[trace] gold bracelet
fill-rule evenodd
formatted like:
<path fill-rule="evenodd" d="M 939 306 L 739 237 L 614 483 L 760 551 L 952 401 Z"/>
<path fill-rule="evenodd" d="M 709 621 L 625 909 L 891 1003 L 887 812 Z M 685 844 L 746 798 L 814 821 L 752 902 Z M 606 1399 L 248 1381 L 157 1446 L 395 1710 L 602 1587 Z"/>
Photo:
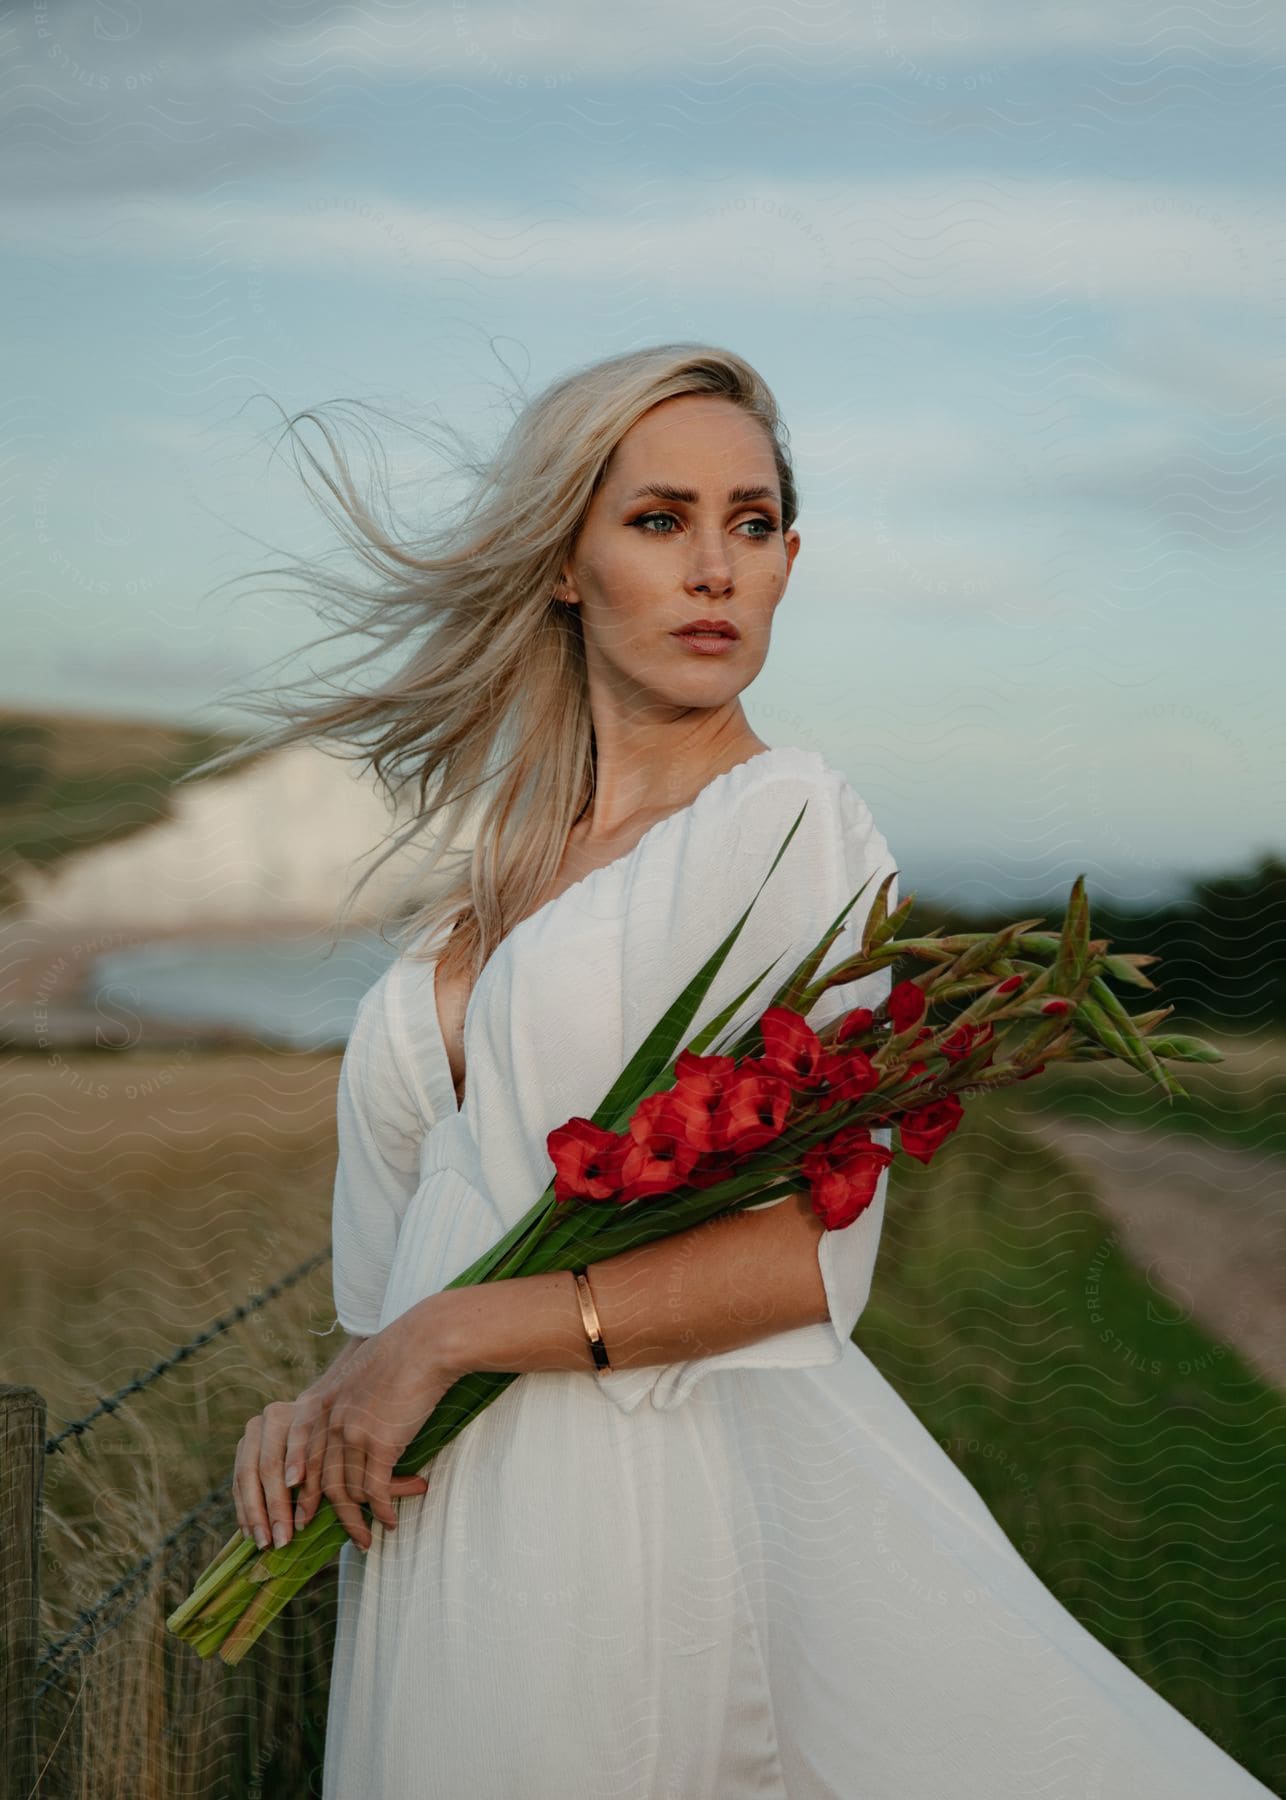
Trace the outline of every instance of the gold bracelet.
<path fill-rule="evenodd" d="M 603 1340 L 599 1320 L 587 1277 L 585 1264 L 573 1271 L 576 1283 L 582 1318 L 594 1360 L 596 1374 L 610 1371 L 611 1367 Z"/>

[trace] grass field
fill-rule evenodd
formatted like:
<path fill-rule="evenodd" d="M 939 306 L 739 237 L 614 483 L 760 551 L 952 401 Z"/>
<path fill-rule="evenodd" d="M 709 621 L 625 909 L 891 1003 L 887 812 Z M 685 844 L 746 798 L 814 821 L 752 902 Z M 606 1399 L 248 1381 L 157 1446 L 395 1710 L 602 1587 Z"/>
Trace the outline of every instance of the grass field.
<path fill-rule="evenodd" d="M 6 1063 L 0 1148 L 6 1254 L 0 1266 L 0 1377 L 36 1386 L 48 1401 L 50 1434 L 328 1243 L 337 1056 L 327 1053 L 187 1054 L 11 1056 Z M 246 1419 L 270 1399 L 293 1395 L 333 1356 L 344 1336 L 318 1337 L 333 1322 L 328 1262 L 278 1299 L 234 1326 L 47 1460 L 42 1567 L 45 1639 L 54 1640 L 226 1475 Z M 230 1504 L 223 1518 L 181 1541 L 156 1580 L 127 1596 L 138 1602 L 84 1662 L 83 1733 L 91 1751 L 93 1800 L 305 1794 L 306 1769 L 319 1761 L 329 1647 L 325 1588 L 258 1665 L 233 1671 L 203 1662 L 163 1632 L 163 1620 L 234 1525 Z M 41 1718 L 51 1745 L 69 1710 L 52 1695 Z"/>
<path fill-rule="evenodd" d="M 872 1300 L 857 1330 L 858 1342 L 957 1462 L 1042 1580 L 1096 1636 L 1267 1785 L 1286 1788 L 1286 1579 L 1280 1551 L 1286 1535 L 1286 1398 L 1250 1373 L 1231 1345 L 1209 1340 L 1128 1263 L 1091 1190 L 1066 1162 L 1031 1143 L 1005 1099 L 994 1096 L 974 1112 L 930 1170 L 903 1163 L 888 1209 Z"/>
<path fill-rule="evenodd" d="M 1270 1787 L 1286 1790 L 1286 1583 L 1280 1551 L 1286 1526 L 1286 1402 L 1221 1345 L 1157 1303 L 1079 1176 L 1024 1135 L 1021 1106 L 1003 1095 L 979 1104 L 930 1168 L 899 1161 L 872 1295 L 857 1341 L 959 1464 L 1041 1579 L 1110 1648 Z M 51 1432 L 328 1241 L 337 1056 L 321 1054 L 151 1054 L 11 1057 L 4 1101 L 5 1259 L 0 1277 L 0 1372 L 45 1394 Z M 80 1686 L 95 1798 L 316 1793 L 334 1593 L 324 1578 L 239 1670 L 201 1661 L 163 1634 L 163 1618 L 231 1528 L 231 1513 L 190 1537 L 71 1680 Z M 236 1325 L 48 1461 L 42 1569 L 45 1639 L 54 1639 L 227 1473 L 244 1420 L 271 1398 L 295 1393 L 336 1350 L 329 1278 L 325 1263 L 280 1299 Z M 1240 1141 L 1265 1149 L 1267 1075 L 1239 1094 L 1235 1067 L 1208 1106 L 1226 1123 L 1236 1113 L 1259 1121 Z M 68 1716 L 65 1700 L 45 1707 L 47 1745 Z"/>
<path fill-rule="evenodd" d="M 1194 1134 L 1257 1154 L 1286 1157 L 1286 1035 L 1261 1033 L 1239 1036 L 1201 1026 L 1190 1033 L 1221 1051 L 1225 1061 L 1219 1064 L 1174 1066 L 1186 1095 L 1172 1100 L 1121 1064 L 1065 1064 L 1050 1070 L 1035 1092 L 1018 1095 L 1021 1104 L 1056 1110 L 1065 1115 Z"/>

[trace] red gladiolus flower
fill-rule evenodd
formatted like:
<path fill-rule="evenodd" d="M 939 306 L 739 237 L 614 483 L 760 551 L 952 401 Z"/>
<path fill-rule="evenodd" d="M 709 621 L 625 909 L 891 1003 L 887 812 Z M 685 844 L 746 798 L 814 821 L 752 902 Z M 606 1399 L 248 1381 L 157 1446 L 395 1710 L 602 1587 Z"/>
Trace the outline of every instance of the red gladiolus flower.
<path fill-rule="evenodd" d="M 607 1201 L 615 1199 L 620 1181 L 620 1157 L 626 1141 L 617 1134 L 600 1128 L 589 1119 L 577 1115 L 547 1135 L 547 1151 L 555 1166 L 555 1203 L 565 1203 L 575 1200 Z"/>
<path fill-rule="evenodd" d="M 873 1021 L 873 1010 L 863 1007 L 853 1009 L 842 1018 L 837 1029 L 836 1042 L 841 1042 L 868 1029 Z"/>
<path fill-rule="evenodd" d="M 1052 998 L 1041 1005 L 1040 1012 L 1045 1015 L 1056 1016 L 1065 1014 L 1071 1010 L 1071 1001 L 1061 998 Z"/>
<path fill-rule="evenodd" d="M 724 1089 L 722 1103 L 716 1116 L 717 1148 L 739 1154 L 747 1154 L 774 1140 L 781 1134 L 795 1093 L 789 1082 L 767 1068 L 762 1058 L 746 1058 Z"/>
<path fill-rule="evenodd" d="M 620 1195 L 622 1204 L 669 1191 L 681 1185 L 701 1153 L 687 1138 L 684 1114 L 675 1101 L 673 1091 L 661 1091 L 646 1097 L 639 1103 L 628 1124 L 626 1141 L 621 1154 L 620 1169 Z"/>
<path fill-rule="evenodd" d="M 801 1170 L 809 1182 L 812 1209 L 828 1229 L 842 1229 L 858 1217 L 873 1200 L 881 1171 L 891 1163 L 893 1152 L 885 1146 L 874 1143 L 866 1126 L 855 1126 L 844 1129 L 825 1143 L 811 1147 L 801 1159 Z"/>
<path fill-rule="evenodd" d="M 964 1108 L 956 1095 L 947 1095 L 903 1115 L 898 1124 L 902 1150 L 908 1155 L 927 1164 L 945 1140 L 958 1127 Z"/>
<path fill-rule="evenodd" d="M 1021 988 L 1024 984 L 1025 979 L 1021 974 L 1016 974 L 999 982 L 991 992 L 996 995 L 1007 995 Z"/>
<path fill-rule="evenodd" d="M 994 1038 L 994 1027 L 990 1021 L 972 1021 L 959 1026 L 941 1041 L 938 1047 L 941 1053 L 950 1061 L 962 1060 L 980 1046 Z"/>
<path fill-rule="evenodd" d="M 820 1040 L 801 1014 L 788 1007 L 774 1006 L 766 1010 L 759 1021 L 764 1046 L 762 1055 L 757 1059 L 765 1072 L 781 1077 L 794 1088 L 811 1086 L 820 1074 L 824 1050 Z"/>
<path fill-rule="evenodd" d="M 810 1098 L 817 1111 L 826 1111 L 835 1102 L 855 1099 L 879 1086 L 880 1074 L 865 1051 L 856 1048 L 846 1051 L 836 1050 L 824 1057 L 820 1089 Z"/>
<path fill-rule="evenodd" d="M 700 1056 L 686 1049 L 678 1055 L 675 1066 L 676 1081 L 671 1093 L 676 1114 L 688 1141 L 701 1153 L 722 1147 L 719 1121 L 728 1084 L 737 1074 L 737 1063 L 732 1056 Z"/>
<path fill-rule="evenodd" d="M 922 988 L 912 981 L 901 981 L 893 986 L 888 998 L 887 1009 L 895 1034 L 907 1030 L 924 1015 L 927 1005 L 926 997 Z"/>

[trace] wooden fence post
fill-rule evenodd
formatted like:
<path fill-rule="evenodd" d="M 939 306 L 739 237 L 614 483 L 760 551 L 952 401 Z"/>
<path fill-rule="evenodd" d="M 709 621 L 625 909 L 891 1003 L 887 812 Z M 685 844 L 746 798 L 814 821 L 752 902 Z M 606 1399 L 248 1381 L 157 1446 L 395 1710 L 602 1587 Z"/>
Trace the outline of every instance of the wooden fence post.
<path fill-rule="evenodd" d="M 30 1387 L 4 1385 L 0 1387 L 0 1724 L 3 1728 L 6 1751 L 0 1762 L 0 1793 L 4 1800 L 29 1800 L 37 1781 L 37 1740 L 34 1696 L 36 1660 L 39 1642 L 39 1576 L 40 1514 L 45 1462 L 46 1408 L 43 1397 Z"/>

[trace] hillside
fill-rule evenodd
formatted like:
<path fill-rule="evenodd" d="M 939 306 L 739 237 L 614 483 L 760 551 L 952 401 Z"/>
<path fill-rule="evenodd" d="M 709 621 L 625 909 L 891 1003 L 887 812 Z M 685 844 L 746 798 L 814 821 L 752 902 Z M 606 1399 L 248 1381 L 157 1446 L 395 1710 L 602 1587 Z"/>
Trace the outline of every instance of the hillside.
<path fill-rule="evenodd" d="M 234 733 L 206 733 L 161 723 L 0 708 L 0 906 L 19 900 L 18 877 L 22 868 L 48 869 L 64 858 L 99 845 L 127 838 L 170 816 L 172 786 L 189 768 L 239 741 Z"/>
<path fill-rule="evenodd" d="M 179 777 L 237 738 L 153 723 L 10 711 L 0 714 L 0 880 L 8 924 L 43 933 L 95 928 L 137 935 L 216 929 L 259 929 L 288 924 L 327 927 L 367 859 L 379 848 L 393 824 L 384 797 L 358 765 L 307 744 L 259 755 L 237 768 L 178 787 Z M 378 909 L 409 862 L 403 857 L 371 883 L 358 918 Z"/>

